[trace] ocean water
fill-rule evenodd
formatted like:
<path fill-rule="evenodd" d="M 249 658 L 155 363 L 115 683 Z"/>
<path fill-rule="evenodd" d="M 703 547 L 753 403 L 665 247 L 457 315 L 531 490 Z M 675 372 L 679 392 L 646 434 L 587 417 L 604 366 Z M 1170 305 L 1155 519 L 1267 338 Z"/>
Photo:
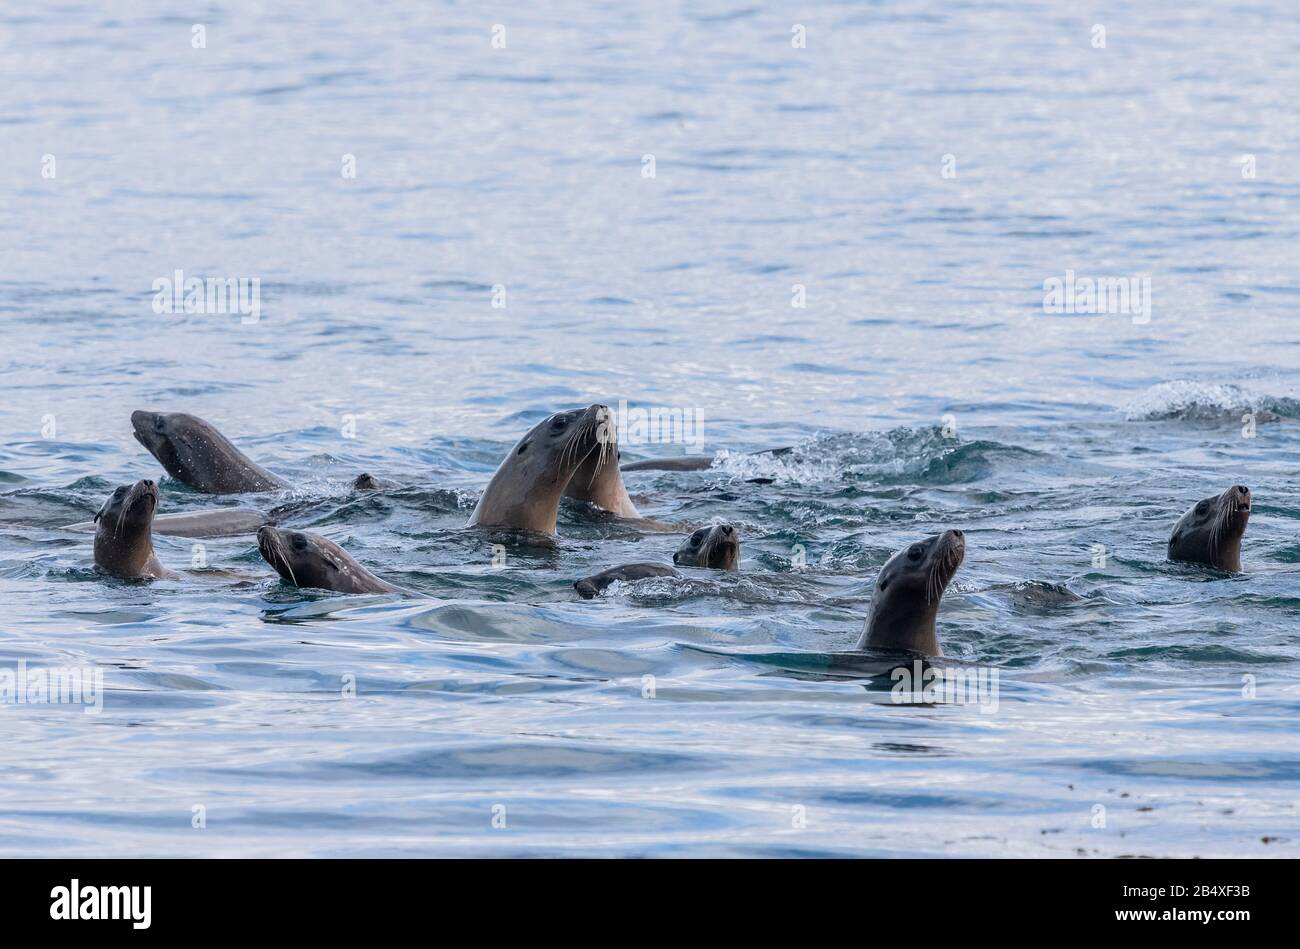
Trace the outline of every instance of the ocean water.
<path fill-rule="evenodd" d="M 72 2 L 0 11 L 0 669 L 90 666 L 103 672 L 103 707 L 0 704 L 0 852 L 9 855 L 589 855 L 1296 856 L 1300 851 L 1300 249 L 1300 9 L 1285 0 L 1213 4 L 943 3 L 691 4 L 209 3 L 185 12 L 155 0 Z M 675 524 L 735 523 L 743 538 L 741 570 L 627 584 L 583 603 L 572 581 L 624 561 L 667 559 L 679 540 L 564 506 L 556 550 L 508 549 L 503 566 L 465 521 L 501 456 L 539 418 L 593 401 L 696 412 L 713 471 L 627 475 L 642 513 Z M 200 414 L 294 487 L 272 496 L 210 499 L 163 477 L 160 514 L 238 503 L 278 508 L 423 598 L 348 597 L 282 586 L 247 536 L 204 541 L 209 572 L 146 585 L 98 577 L 88 537 L 61 528 L 91 516 L 115 485 L 163 472 L 130 435 L 135 408 Z M 953 662 L 996 676 L 996 701 L 895 703 L 890 678 L 850 660 L 880 564 L 909 541 L 951 527 L 967 532 L 968 554 L 939 610 L 939 638 Z M 1165 563 L 1170 526 L 1195 501 L 1239 482 L 1255 491 L 1240 576 Z M 155 312 L 155 280 L 184 275 L 260 280 L 257 315 Z M 1047 313 L 1045 280 L 1146 278 L 1145 312 Z M 193 541 L 156 538 L 160 559 L 177 570 L 194 561 Z M 401 486 L 360 496 L 348 484 L 363 469 Z M 695 450 L 624 441 L 625 460 Z"/>

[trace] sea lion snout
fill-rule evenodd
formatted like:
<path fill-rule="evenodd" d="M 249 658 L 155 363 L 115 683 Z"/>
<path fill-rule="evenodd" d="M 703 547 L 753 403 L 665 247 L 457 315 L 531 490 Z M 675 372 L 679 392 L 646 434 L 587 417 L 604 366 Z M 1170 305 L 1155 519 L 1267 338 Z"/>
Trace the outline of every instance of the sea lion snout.
<path fill-rule="evenodd" d="M 275 565 L 272 555 L 276 553 L 278 536 L 277 529 L 270 525 L 263 525 L 255 532 L 259 551 L 268 562 Z"/>
<path fill-rule="evenodd" d="M 148 512 L 151 518 L 159 499 L 159 491 L 155 482 L 148 479 L 142 479 L 129 486 L 122 494 L 120 498 L 120 516 L 127 518 L 137 517 L 144 511 L 139 506 L 142 502 L 146 502 L 148 506 Z"/>
<path fill-rule="evenodd" d="M 957 570 L 963 563 L 966 550 L 965 536 L 962 531 L 955 529 L 949 529 L 939 536 L 933 555 L 936 565 L 936 569 L 945 587 Z"/>
<path fill-rule="evenodd" d="M 134 410 L 131 415 L 131 422 L 135 438 L 147 447 L 165 428 L 165 419 L 163 414 L 144 410 Z"/>

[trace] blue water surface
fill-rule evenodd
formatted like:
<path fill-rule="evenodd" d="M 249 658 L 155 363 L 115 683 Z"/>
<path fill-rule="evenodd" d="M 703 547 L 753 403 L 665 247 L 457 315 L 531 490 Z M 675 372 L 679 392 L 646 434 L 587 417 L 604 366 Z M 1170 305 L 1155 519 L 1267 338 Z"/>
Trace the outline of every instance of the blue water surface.
<path fill-rule="evenodd" d="M 1300 8 L 1288 0 L 1202 5 L 1050 2 L 594 3 L 213 2 L 187 9 L 159 0 L 73 1 L 0 11 L 0 668 L 90 666 L 105 674 L 101 714 L 73 705 L 0 705 L 0 852 L 9 855 L 592 855 L 1295 856 L 1300 850 L 1300 162 Z M 557 549 L 494 549 L 464 524 L 498 461 L 525 430 L 552 411 L 598 402 L 696 412 L 713 471 L 628 474 L 642 513 L 673 524 L 736 523 L 744 541 L 740 572 L 638 581 L 584 603 L 572 580 L 627 560 L 667 560 L 679 540 L 564 506 Z M 114 485 L 163 472 L 130 435 L 134 408 L 194 412 L 293 485 L 273 496 L 211 499 L 163 477 L 160 513 L 242 503 L 290 510 L 289 524 L 329 535 L 375 571 L 426 598 L 345 597 L 283 586 L 248 537 L 155 541 L 164 564 L 210 569 L 153 585 L 106 580 L 93 571 L 89 537 L 62 528 L 92 516 Z M 877 569 L 901 545 L 950 526 L 966 531 L 969 551 L 938 615 L 946 655 L 999 676 L 996 708 L 975 702 L 894 703 L 889 681 L 842 660 L 861 632 Z M 1238 577 L 1164 562 L 1170 526 L 1194 502 L 1240 482 L 1255 494 Z M 156 312 L 154 283 L 175 274 L 260 280 L 258 316 Z M 1150 279 L 1148 313 L 1046 313 L 1043 283 L 1067 277 Z M 623 443 L 625 460 L 694 450 L 679 443 Z M 399 485 L 359 495 L 348 484 L 363 469 Z"/>

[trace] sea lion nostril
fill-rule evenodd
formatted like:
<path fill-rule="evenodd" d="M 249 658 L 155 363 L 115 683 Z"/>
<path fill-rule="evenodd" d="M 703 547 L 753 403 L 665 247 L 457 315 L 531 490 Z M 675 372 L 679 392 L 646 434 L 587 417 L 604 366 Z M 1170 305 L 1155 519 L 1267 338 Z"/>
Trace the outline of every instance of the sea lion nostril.
<path fill-rule="evenodd" d="M 1245 495 L 1249 494 L 1249 487 L 1242 485 L 1237 485 L 1236 489 L 1240 494 Z"/>
<path fill-rule="evenodd" d="M 954 536 L 960 539 L 964 537 L 963 531 L 954 529 L 952 532 Z"/>

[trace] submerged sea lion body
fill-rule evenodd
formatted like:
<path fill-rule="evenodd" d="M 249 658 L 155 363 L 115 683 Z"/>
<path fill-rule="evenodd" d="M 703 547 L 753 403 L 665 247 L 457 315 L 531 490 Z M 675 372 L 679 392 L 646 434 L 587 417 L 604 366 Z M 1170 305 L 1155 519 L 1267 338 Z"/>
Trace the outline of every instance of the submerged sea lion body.
<path fill-rule="evenodd" d="M 693 471 L 706 470 L 713 467 L 715 460 L 715 456 L 680 456 L 660 459 L 646 459 L 627 463 L 621 466 L 621 471 L 630 472 L 651 470 L 672 471 Z"/>
<path fill-rule="evenodd" d="M 280 529 L 266 525 L 257 530 L 257 540 L 260 553 L 285 581 L 297 586 L 330 590 L 346 593 L 402 593 L 406 591 L 375 576 L 358 563 L 338 545 L 320 535 L 307 532 Z"/>
<path fill-rule="evenodd" d="M 268 523 L 269 517 L 265 512 L 244 508 L 233 508 L 208 511 L 175 513 L 154 516 L 152 532 L 160 535 L 193 538 L 206 538 L 252 534 L 262 525 Z M 71 530 L 96 530 L 98 521 L 73 523 L 62 529 Z"/>
<path fill-rule="evenodd" d="M 250 460 L 209 423 L 197 417 L 183 413 L 159 413 L 136 410 L 131 417 L 135 437 L 153 455 L 172 477 L 200 491 L 216 494 L 269 491 L 288 486 L 285 482 Z"/>
<path fill-rule="evenodd" d="M 126 579 L 174 579 L 179 575 L 162 566 L 154 552 L 151 539 L 152 525 L 158 499 L 158 488 L 152 480 L 141 480 L 132 485 L 120 485 L 104 504 L 95 517 L 94 562 L 99 569 L 113 576 Z"/>
<path fill-rule="evenodd" d="M 1252 498 L 1250 490 L 1245 485 L 1235 485 L 1216 496 L 1202 499 L 1179 519 L 1170 536 L 1167 555 L 1169 560 L 1197 563 L 1230 572 L 1239 572 L 1241 568 L 1240 553 L 1241 543 L 1250 515 Z"/>
<path fill-rule="evenodd" d="M 469 526 L 530 531 L 543 534 L 555 534 L 559 502 L 575 473 L 596 456 L 612 457 L 614 450 L 603 429 L 611 420 L 608 408 L 602 405 L 592 405 L 585 409 L 558 413 L 538 423 L 513 447 L 496 471 L 470 517 Z"/>
<path fill-rule="evenodd" d="M 646 562 L 622 565 L 576 581 L 574 586 L 579 595 L 585 599 L 591 599 L 617 581 L 627 582 L 648 577 L 663 576 L 680 576 L 679 572 L 667 565 Z"/>
<path fill-rule="evenodd" d="M 718 525 L 693 532 L 673 555 L 673 564 L 735 571 L 738 562 L 739 550 L 738 533 L 732 525 Z M 573 587 L 586 600 L 594 597 L 616 581 L 626 582 L 656 576 L 682 576 L 677 570 L 665 564 L 641 562 L 622 565 L 576 581 Z"/>
<path fill-rule="evenodd" d="M 950 530 L 907 546 L 892 556 L 881 569 L 872 598 L 870 615 L 857 646 L 857 650 L 872 649 L 904 650 L 931 656 L 942 656 L 935 630 L 935 620 L 942 595 L 964 558 L 965 548 L 964 536 L 961 531 Z"/>

